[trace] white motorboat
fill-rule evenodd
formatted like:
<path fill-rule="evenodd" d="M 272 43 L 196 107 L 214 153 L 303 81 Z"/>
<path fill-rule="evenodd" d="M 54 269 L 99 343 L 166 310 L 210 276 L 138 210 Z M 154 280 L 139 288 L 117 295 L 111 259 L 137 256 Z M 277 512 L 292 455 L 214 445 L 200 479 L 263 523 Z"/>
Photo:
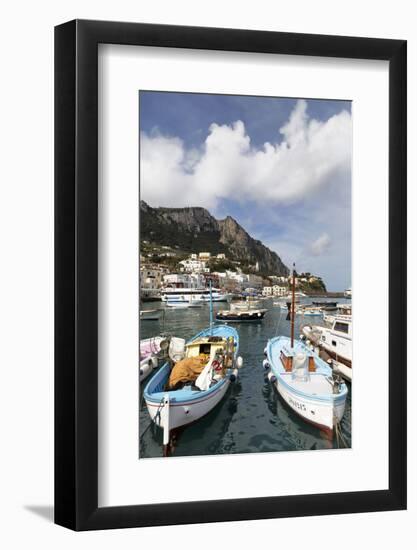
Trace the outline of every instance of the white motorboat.
<path fill-rule="evenodd" d="M 344 365 L 350 370 L 347 376 L 345 373 L 345 378 L 352 379 L 352 320 L 351 316 L 345 315 L 337 315 L 333 318 L 331 327 L 326 327 L 315 325 L 307 325 L 302 328 L 302 332 L 306 339 L 319 348 L 328 354 L 329 358 Z"/>

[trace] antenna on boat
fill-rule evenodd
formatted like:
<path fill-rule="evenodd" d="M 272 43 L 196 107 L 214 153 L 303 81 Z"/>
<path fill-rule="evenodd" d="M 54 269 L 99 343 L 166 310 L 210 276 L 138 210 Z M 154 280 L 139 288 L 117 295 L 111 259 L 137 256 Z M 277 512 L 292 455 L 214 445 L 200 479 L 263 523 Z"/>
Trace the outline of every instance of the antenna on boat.
<path fill-rule="evenodd" d="M 290 319 L 291 325 L 291 348 L 295 347 L 294 346 L 294 333 L 295 311 L 295 263 L 293 263 L 292 284 L 292 292 L 291 311 L 291 315 Z"/>
<path fill-rule="evenodd" d="M 213 318 L 213 309 L 212 290 L 212 282 L 210 278 L 209 282 L 210 298 L 210 331 L 212 334 Z"/>

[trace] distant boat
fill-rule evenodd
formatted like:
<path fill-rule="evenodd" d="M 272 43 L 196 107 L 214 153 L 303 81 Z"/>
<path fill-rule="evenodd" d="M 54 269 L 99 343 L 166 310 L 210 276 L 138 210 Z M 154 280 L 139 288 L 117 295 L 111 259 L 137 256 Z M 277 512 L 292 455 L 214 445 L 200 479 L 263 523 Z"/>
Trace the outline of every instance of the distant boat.
<path fill-rule="evenodd" d="M 266 358 L 264 362 L 264 367 L 270 370 L 268 378 L 289 407 L 304 420 L 326 431 L 331 433 L 343 417 L 347 394 L 347 387 L 339 376 L 334 376 L 331 367 L 301 341 L 294 339 L 295 315 L 295 265 L 292 276 L 292 299 L 287 318 L 291 323 L 291 337 L 279 336 L 269 340 L 265 349 Z"/>
<path fill-rule="evenodd" d="M 290 408 L 302 418 L 308 422 L 320 428 L 331 432 L 341 420 L 344 413 L 347 394 L 347 388 L 345 384 L 333 376 L 332 370 L 328 364 L 320 358 L 302 342 L 298 340 L 291 344 L 291 339 L 284 336 L 279 336 L 269 340 L 266 348 L 267 364 L 271 369 L 268 378 L 275 386 L 278 392 Z"/>
<path fill-rule="evenodd" d="M 216 319 L 220 321 L 231 322 L 258 322 L 262 320 L 268 310 L 266 309 L 258 309 L 236 310 L 222 310 L 216 313 Z"/>
<path fill-rule="evenodd" d="M 302 315 L 305 316 L 322 316 L 323 313 L 321 308 L 312 306 L 299 306 L 296 310 L 296 314 Z"/>
<path fill-rule="evenodd" d="M 165 302 L 167 307 L 170 307 L 182 309 L 189 308 L 202 307 L 203 301 L 197 297 L 191 296 L 187 297 L 185 296 L 181 296 L 177 298 L 168 297 L 170 298 Z"/>
<path fill-rule="evenodd" d="M 149 310 L 140 310 L 140 320 L 143 321 L 157 321 L 161 318 L 162 310 L 160 309 L 153 309 Z"/>
<path fill-rule="evenodd" d="M 344 291 L 344 296 L 347 298 L 352 298 L 352 292 L 351 288 L 349 288 Z"/>

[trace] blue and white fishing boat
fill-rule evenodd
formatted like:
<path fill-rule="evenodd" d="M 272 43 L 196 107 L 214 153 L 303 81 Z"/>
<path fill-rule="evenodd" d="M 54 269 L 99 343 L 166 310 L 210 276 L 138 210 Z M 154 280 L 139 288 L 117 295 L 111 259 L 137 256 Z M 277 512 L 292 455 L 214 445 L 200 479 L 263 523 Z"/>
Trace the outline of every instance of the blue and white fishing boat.
<path fill-rule="evenodd" d="M 238 370 L 242 365 L 242 358 L 238 357 L 239 337 L 235 329 L 227 325 L 215 325 L 211 322 L 209 327 L 201 331 L 188 341 L 184 346 L 183 352 L 177 356 L 176 361 L 166 362 L 148 383 L 144 391 L 144 398 L 152 421 L 163 430 L 163 439 L 164 457 L 168 454 L 172 430 L 199 420 L 214 408 L 222 399 L 228 390 L 230 383 L 236 380 L 238 374 Z M 201 365 L 200 372 L 196 373 L 192 371 L 200 360 Z M 210 307 L 210 318 L 212 321 L 212 307 Z M 186 375 L 189 368 L 190 376 Z M 176 386 L 171 387 L 174 381 Z"/>
<path fill-rule="evenodd" d="M 288 318 L 291 322 L 291 337 L 279 336 L 269 340 L 265 349 L 266 358 L 264 362 L 264 368 L 269 369 L 268 380 L 275 386 L 278 392 L 290 408 L 306 421 L 330 433 L 340 422 L 344 413 L 347 394 L 347 386 L 339 376 L 334 376 L 330 366 L 300 340 L 294 340 L 294 325 L 295 315 L 294 300 L 295 278 L 293 270 L 293 298 Z"/>
<path fill-rule="evenodd" d="M 268 375 L 270 382 L 274 384 L 278 392 L 291 409 L 295 411 L 303 419 L 316 426 L 327 431 L 332 431 L 343 417 L 347 394 L 347 387 L 339 377 L 334 377 L 331 367 L 302 342 L 297 339 L 292 346 L 290 337 L 280 336 L 268 341 L 266 349 L 266 360 L 264 365 L 271 369 Z"/>

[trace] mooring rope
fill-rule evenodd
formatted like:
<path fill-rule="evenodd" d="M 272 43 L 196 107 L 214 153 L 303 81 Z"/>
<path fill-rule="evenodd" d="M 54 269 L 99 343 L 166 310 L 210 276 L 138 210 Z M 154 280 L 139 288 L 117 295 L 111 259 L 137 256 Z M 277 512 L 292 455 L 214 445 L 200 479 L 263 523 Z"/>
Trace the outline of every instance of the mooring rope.
<path fill-rule="evenodd" d="M 156 413 L 154 419 L 160 418 L 160 412 L 161 412 L 164 401 L 164 398 L 162 398 L 160 402 Z M 140 436 L 140 440 L 142 439 L 145 434 L 151 426 L 152 425 L 154 421 L 151 419 L 149 423 L 143 432 L 142 432 Z"/>

